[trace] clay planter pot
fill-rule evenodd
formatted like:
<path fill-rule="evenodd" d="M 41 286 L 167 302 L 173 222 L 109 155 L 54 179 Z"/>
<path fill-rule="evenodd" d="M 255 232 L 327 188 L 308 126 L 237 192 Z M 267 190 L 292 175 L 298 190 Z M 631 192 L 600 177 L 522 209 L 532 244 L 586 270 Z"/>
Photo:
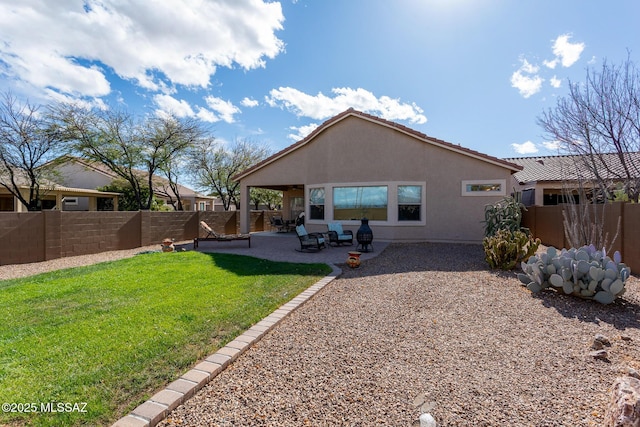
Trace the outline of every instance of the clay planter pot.
<path fill-rule="evenodd" d="M 360 266 L 361 262 L 360 258 L 361 252 L 355 251 L 349 251 L 348 253 L 348 257 L 346 261 L 347 265 L 352 268 L 356 268 Z"/>

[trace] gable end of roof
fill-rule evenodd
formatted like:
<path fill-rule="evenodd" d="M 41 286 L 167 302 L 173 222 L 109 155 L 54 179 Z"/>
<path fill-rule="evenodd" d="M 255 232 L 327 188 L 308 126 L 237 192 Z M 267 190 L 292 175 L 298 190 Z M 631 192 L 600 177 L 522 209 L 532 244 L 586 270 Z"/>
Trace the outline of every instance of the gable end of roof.
<path fill-rule="evenodd" d="M 523 166 L 495 157 L 491 156 L 439 139 L 431 137 L 425 134 L 401 124 L 384 119 L 373 115 L 349 108 L 324 122 L 308 135 L 304 138 L 272 155 L 260 162 L 237 174 L 232 179 L 239 180 L 275 161 L 300 148 L 307 144 L 328 128 L 341 121 L 349 117 L 356 117 L 390 128 L 424 142 L 452 151 L 506 168 L 513 172 L 521 171 Z"/>

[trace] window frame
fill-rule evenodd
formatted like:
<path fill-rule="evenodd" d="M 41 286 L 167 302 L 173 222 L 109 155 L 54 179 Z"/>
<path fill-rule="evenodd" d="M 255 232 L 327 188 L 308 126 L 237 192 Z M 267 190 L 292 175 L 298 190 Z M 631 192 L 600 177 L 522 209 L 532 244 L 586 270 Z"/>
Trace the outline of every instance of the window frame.
<path fill-rule="evenodd" d="M 326 198 L 327 191 L 325 186 L 321 185 L 312 185 L 314 186 L 309 186 L 306 192 L 306 197 L 307 203 L 305 203 L 305 208 L 309 209 L 305 216 L 305 221 L 310 221 L 313 223 L 314 221 L 323 222 L 326 220 L 327 204 L 327 196 Z M 322 218 L 313 218 L 312 212 L 311 193 L 314 190 L 323 190 L 323 203 L 314 203 L 313 206 L 322 206 Z"/>
<path fill-rule="evenodd" d="M 396 186 L 397 192 L 396 203 L 396 207 L 397 219 L 398 223 L 403 223 L 418 224 L 422 221 L 424 214 L 423 205 L 424 198 L 423 191 L 424 186 L 420 185 L 412 184 L 399 184 Z M 400 187 L 420 187 L 420 199 L 419 203 L 411 202 L 400 202 Z M 401 206 L 419 206 L 419 217 L 417 220 L 413 219 L 400 219 L 400 210 Z"/>
<path fill-rule="evenodd" d="M 461 180 L 461 196 L 466 197 L 470 196 L 473 197 L 506 196 L 506 179 L 486 179 L 482 180 Z M 467 187 L 471 185 L 496 185 L 500 185 L 500 189 L 496 191 L 488 191 L 472 190 L 468 190 Z"/>
<path fill-rule="evenodd" d="M 337 221 L 355 221 L 359 220 L 363 217 L 367 217 L 372 221 L 376 221 L 387 222 L 389 219 L 389 185 L 376 185 L 369 184 L 365 185 L 336 185 L 332 187 L 331 198 L 333 207 L 332 212 L 332 218 Z M 355 200 L 353 207 L 339 208 L 341 209 L 361 212 L 357 215 L 361 218 L 340 218 L 336 219 L 336 190 L 340 189 L 354 189 L 356 194 L 360 193 L 360 206 Z M 370 205 L 362 206 L 362 200 L 366 189 L 384 189 L 384 194 L 385 198 L 384 205 L 377 207 Z M 375 209 L 381 212 L 384 212 L 384 219 L 375 219 L 371 214 L 371 209 Z"/>
<path fill-rule="evenodd" d="M 334 208 L 333 203 L 333 188 L 338 187 L 387 186 L 387 220 L 369 220 L 369 225 L 404 227 L 426 226 L 427 222 L 428 211 L 427 210 L 427 199 L 426 195 L 427 185 L 427 181 L 373 181 L 371 182 L 336 182 L 311 184 L 305 185 L 305 205 L 306 213 L 305 222 L 317 225 L 325 225 L 330 222 L 338 221 L 347 226 L 356 226 L 361 224 L 360 219 L 356 220 L 335 220 L 333 217 Z M 421 217 L 420 221 L 398 221 L 398 186 L 419 186 L 421 189 Z M 309 198 L 310 190 L 324 187 L 325 192 L 324 219 L 311 219 Z M 331 193 L 331 197 L 326 196 Z"/>

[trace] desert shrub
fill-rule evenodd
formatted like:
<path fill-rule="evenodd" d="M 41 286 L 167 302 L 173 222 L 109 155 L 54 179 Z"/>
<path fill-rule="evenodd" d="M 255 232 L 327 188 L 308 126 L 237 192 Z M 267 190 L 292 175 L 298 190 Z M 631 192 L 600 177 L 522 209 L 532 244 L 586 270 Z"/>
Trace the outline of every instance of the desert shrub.
<path fill-rule="evenodd" d="M 523 205 L 515 198 L 508 195 L 495 204 L 485 206 L 485 236 L 483 240 L 483 246 L 485 254 L 485 259 L 492 269 L 510 270 L 535 253 L 540 243 L 539 239 L 533 239 L 528 229 L 521 227 Z"/>
<path fill-rule="evenodd" d="M 540 243 L 539 239 L 533 239 L 530 234 L 525 231 L 519 230 L 513 231 L 506 229 L 496 230 L 494 235 L 483 238 L 483 246 L 485 254 L 485 259 L 492 269 L 511 270 L 524 260 L 532 256 L 536 251 Z"/>

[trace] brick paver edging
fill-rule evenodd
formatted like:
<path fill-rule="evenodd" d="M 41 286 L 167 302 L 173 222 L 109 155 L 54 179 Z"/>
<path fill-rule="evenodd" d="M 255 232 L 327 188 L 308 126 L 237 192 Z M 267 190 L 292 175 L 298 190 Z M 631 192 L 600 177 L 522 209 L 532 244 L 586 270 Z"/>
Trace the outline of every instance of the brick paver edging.
<path fill-rule="evenodd" d="M 334 265 L 330 265 L 332 269 L 331 273 L 308 288 L 290 301 L 281 306 L 269 315 L 200 363 L 136 408 L 131 413 L 115 422 L 111 427 L 153 427 L 166 417 L 171 411 L 194 395 L 199 390 L 219 374 L 231 363 L 258 341 L 270 330 L 284 318 L 307 301 L 325 286 L 339 276 L 343 272 Z"/>

